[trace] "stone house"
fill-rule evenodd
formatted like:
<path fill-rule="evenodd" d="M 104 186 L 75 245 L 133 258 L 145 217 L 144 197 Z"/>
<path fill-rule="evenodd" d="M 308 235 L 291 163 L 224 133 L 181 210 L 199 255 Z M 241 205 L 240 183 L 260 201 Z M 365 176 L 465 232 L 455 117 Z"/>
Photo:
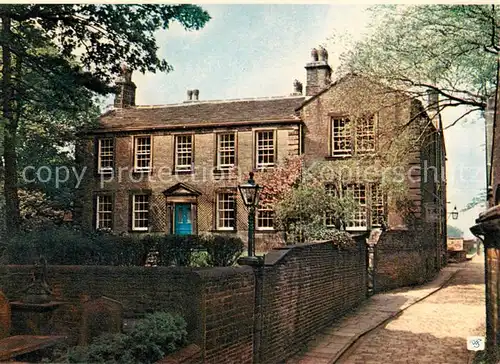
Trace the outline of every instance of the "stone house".
<path fill-rule="evenodd" d="M 372 174 L 381 175 L 383 154 L 405 134 L 412 147 L 403 153 L 406 158 L 404 178 L 412 201 L 411 212 L 418 220 L 432 217 L 434 239 L 444 239 L 441 246 L 445 246 L 444 223 L 445 209 L 437 208 L 445 203 L 444 162 L 444 142 L 439 117 L 428 117 L 420 102 L 356 75 L 348 75 L 332 83 L 327 51 L 322 48 L 311 53 L 312 59 L 306 66 L 307 81 L 304 95 L 300 82 L 294 82 L 294 92 L 287 96 L 248 99 L 201 101 L 198 90 L 189 90 L 187 101 L 166 105 L 135 105 L 135 85 L 131 79 L 131 72 L 125 69 L 117 84 L 117 92 L 113 109 L 102 115 L 98 127 L 82 135 L 77 154 L 80 163 L 88 168 L 75 207 L 75 221 L 87 228 L 101 228 L 130 233 L 162 232 L 179 234 L 222 233 L 236 233 L 246 240 L 247 228 L 247 214 L 237 190 L 238 178 L 249 172 L 270 168 L 294 155 L 303 155 L 305 168 L 313 168 L 318 164 L 334 167 L 353 160 L 361 160 L 376 168 Z M 359 209 L 352 221 L 347 223 L 347 230 L 358 233 L 367 233 L 374 227 L 408 228 L 402 212 L 390 206 L 390 199 L 376 181 L 369 181 L 351 176 L 336 190 L 351 190 L 359 204 Z M 258 252 L 280 242 L 281 234 L 274 229 L 272 210 L 264 206 L 257 211 L 256 238 Z M 427 173 L 424 167 L 431 167 L 434 181 L 420 179 Z M 325 188 L 331 188 L 330 180 L 325 178 Z M 334 225 L 326 216 L 325 224 Z"/>

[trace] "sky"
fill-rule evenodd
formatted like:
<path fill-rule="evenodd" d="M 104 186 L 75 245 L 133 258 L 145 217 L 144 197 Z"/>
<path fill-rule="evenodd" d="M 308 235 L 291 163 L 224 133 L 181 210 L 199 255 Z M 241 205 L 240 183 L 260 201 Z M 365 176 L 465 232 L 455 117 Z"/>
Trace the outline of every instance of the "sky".
<path fill-rule="evenodd" d="M 232 4 L 228 5 L 202 4 L 203 8 L 208 11 L 212 18 L 202 30 L 189 32 L 174 23 L 168 31 L 158 32 L 159 55 L 165 58 L 174 67 L 174 71 L 167 74 L 146 74 L 134 73 L 133 80 L 137 86 L 136 103 L 140 105 L 176 103 L 186 100 L 187 89 L 200 89 L 200 100 L 209 100 L 288 95 L 293 91 L 293 82 L 296 78 L 305 85 L 305 65 L 310 59 L 310 49 L 322 45 L 329 51 L 329 62 L 334 71 L 339 64 L 339 55 L 343 49 L 339 40 L 346 38 L 353 40 L 360 39 L 366 31 L 369 16 L 364 5 L 330 4 L 299 5 L 295 4 L 269 5 L 265 4 L 241 5 Z M 446 130 L 445 135 L 448 159 L 447 163 L 449 212 L 456 206 L 459 211 L 485 187 L 484 122 L 480 117 L 468 119 Z M 469 229 L 481 208 L 479 207 L 471 211 L 460 213 L 458 220 L 450 220 L 449 223 L 461 229 L 467 236 L 471 236 Z M 458 115 L 456 111 L 443 114 L 444 125 L 451 123 Z"/>

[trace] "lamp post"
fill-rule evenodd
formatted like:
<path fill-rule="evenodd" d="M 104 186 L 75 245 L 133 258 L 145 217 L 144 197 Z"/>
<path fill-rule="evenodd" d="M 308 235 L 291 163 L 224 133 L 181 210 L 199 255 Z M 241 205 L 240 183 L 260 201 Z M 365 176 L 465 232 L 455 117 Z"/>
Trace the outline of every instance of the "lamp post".
<path fill-rule="evenodd" d="M 238 187 L 243 201 L 248 210 L 248 257 L 255 257 L 255 212 L 259 202 L 260 193 L 261 187 L 253 180 L 254 173 L 250 172 L 248 181 L 244 184 L 239 185 Z"/>

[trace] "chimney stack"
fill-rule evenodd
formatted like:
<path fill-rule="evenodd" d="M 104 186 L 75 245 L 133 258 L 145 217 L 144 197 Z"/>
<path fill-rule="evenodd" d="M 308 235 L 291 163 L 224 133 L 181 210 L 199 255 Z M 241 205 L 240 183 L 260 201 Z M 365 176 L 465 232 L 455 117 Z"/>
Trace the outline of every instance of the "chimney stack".
<path fill-rule="evenodd" d="M 114 108 L 124 108 L 128 107 L 135 106 L 135 96 L 136 86 L 131 80 L 132 72 L 125 63 L 122 63 L 121 68 L 121 76 L 117 79 L 116 84 L 116 90 L 114 104 Z"/>
<path fill-rule="evenodd" d="M 328 63 L 328 53 L 326 49 L 322 47 L 318 49 L 314 48 L 311 52 L 312 61 L 306 64 L 305 68 L 306 68 L 307 81 L 306 86 L 306 96 L 312 96 L 318 93 L 323 89 L 328 86 L 331 82 L 331 74 L 332 70 Z"/>

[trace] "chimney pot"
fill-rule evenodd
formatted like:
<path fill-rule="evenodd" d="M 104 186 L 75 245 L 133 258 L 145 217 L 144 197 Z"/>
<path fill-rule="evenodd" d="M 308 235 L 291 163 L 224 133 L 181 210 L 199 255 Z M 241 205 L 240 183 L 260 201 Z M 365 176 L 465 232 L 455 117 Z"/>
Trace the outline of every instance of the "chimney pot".
<path fill-rule="evenodd" d="M 324 61 L 327 62 L 328 60 L 328 54 L 327 50 L 323 47 L 321 46 L 318 51 L 319 59 L 320 61 Z"/>
<path fill-rule="evenodd" d="M 199 91 L 198 89 L 194 89 L 193 92 L 194 100 L 196 100 L 196 102 L 199 98 Z"/>
<path fill-rule="evenodd" d="M 315 48 L 314 47 L 311 51 L 311 55 L 313 62 L 319 61 L 318 60 L 318 50 Z"/>
<path fill-rule="evenodd" d="M 193 90 L 189 90 L 187 91 L 188 101 L 192 100 Z"/>

